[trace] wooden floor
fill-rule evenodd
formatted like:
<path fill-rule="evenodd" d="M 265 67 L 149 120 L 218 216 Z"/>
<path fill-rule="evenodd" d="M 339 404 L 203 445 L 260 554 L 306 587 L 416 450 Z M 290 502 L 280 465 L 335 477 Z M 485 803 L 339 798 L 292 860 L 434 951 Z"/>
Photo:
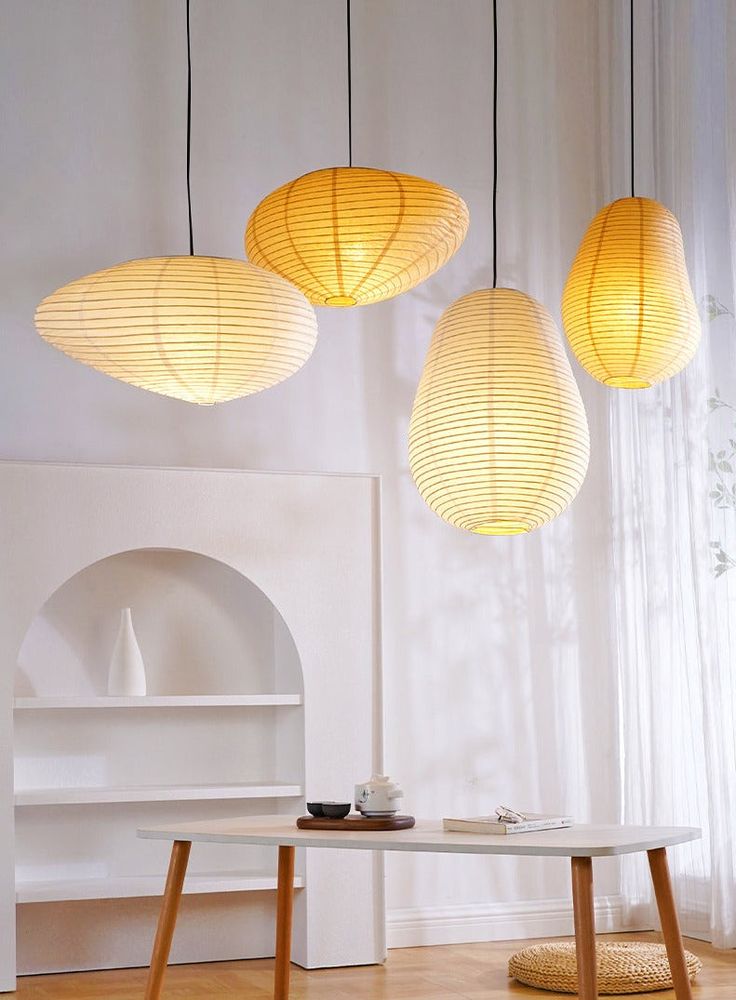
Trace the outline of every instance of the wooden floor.
<path fill-rule="evenodd" d="M 532 990 L 508 979 L 505 965 L 510 954 L 524 946 L 524 941 L 392 950 L 386 965 L 346 969 L 309 971 L 293 967 L 291 997 L 295 1000 L 456 1000 L 499 1000 L 534 996 L 541 1000 L 561 995 Z M 211 1000 L 218 997 L 266 1000 L 271 996 L 273 963 L 270 959 L 172 967 L 168 972 L 162 1000 Z M 10 996 L 29 1000 L 142 1000 L 146 970 L 134 970 L 25 977 L 19 980 L 18 992 Z M 701 942 L 688 940 L 685 947 L 702 957 L 704 967 L 694 989 L 695 1000 L 736 1000 L 736 951 L 720 952 Z M 642 1000 L 671 1000 L 675 994 L 669 991 L 637 995 Z M 616 935 L 615 939 L 657 940 L 654 934 Z"/>

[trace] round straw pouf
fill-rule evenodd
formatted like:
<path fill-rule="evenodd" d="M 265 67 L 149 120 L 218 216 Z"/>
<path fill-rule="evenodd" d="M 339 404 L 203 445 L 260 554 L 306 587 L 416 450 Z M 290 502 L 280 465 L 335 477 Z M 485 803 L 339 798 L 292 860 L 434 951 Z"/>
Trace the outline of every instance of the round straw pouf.
<path fill-rule="evenodd" d="M 665 947 L 657 943 L 627 942 L 604 942 L 596 944 L 598 991 L 601 995 L 613 995 L 642 993 L 673 988 Z M 559 993 L 578 994 L 576 951 L 574 942 L 540 944 L 527 948 L 513 955 L 509 961 L 509 976 L 528 986 Z M 701 970 L 702 964 L 696 956 L 686 950 L 685 955 L 690 982 Z"/>

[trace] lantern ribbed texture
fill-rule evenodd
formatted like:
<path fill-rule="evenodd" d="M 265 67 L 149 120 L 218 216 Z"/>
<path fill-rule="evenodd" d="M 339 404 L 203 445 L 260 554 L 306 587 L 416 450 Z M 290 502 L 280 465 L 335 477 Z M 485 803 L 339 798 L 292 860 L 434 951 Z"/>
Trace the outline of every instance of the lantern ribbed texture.
<path fill-rule="evenodd" d="M 585 477 L 590 450 L 586 415 L 562 342 L 551 316 L 541 304 L 520 291 L 504 288 L 479 290 L 457 300 L 444 312 L 435 329 L 414 403 L 410 426 L 410 468 L 420 494 L 437 514 L 458 528 L 489 535 L 516 534 L 533 530 L 561 513 L 575 497 Z"/>
<path fill-rule="evenodd" d="M 252 263 L 278 273 L 296 285 L 314 305 L 347 306 L 367 304 L 390 298 L 419 284 L 445 264 L 461 245 L 468 229 L 468 210 L 462 199 L 450 189 L 414 176 L 363 167 L 335 167 L 306 174 L 270 193 L 254 210 L 248 222 L 245 237 L 245 250 Z"/>
<path fill-rule="evenodd" d="M 693 357 L 700 339 L 700 322 L 687 272 L 681 230 L 675 217 L 661 203 L 644 197 L 618 199 L 604 208 L 593 219 L 581 243 L 566 282 L 562 303 L 563 325 L 573 351 L 582 366 L 598 381 L 618 388 L 646 388 L 679 372 Z"/>
<path fill-rule="evenodd" d="M 311 355 L 317 336 L 316 314 L 302 294 L 285 280 L 244 261 L 201 256 L 180 256 L 133 260 L 70 282 L 41 301 L 34 320 L 41 336 L 70 357 L 125 382 L 161 394 L 205 405 L 233 399 L 273 386 L 298 370 Z"/>

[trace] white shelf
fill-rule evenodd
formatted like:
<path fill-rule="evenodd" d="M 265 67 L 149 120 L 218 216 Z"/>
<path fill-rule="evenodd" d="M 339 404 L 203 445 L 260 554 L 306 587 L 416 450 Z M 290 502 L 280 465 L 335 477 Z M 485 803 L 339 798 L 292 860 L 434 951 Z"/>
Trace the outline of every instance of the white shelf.
<path fill-rule="evenodd" d="M 185 707 L 248 707 L 302 705 L 302 698 L 300 694 L 253 694 L 249 695 L 186 695 L 131 697 L 80 696 L 74 697 L 18 697 L 14 699 L 14 709 L 19 710 L 72 709 L 131 709 Z"/>
<path fill-rule="evenodd" d="M 298 785 L 276 783 L 272 784 L 244 783 L 240 784 L 194 785 L 72 787 L 16 790 L 14 800 L 16 806 L 66 805 L 93 803 L 122 803 L 178 801 L 297 797 L 302 796 L 302 788 Z"/>
<path fill-rule="evenodd" d="M 164 890 L 165 876 L 152 876 L 95 878 L 68 880 L 25 881 L 16 883 L 16 902 L 22 903 L 161 896 Z M 196 894 L 274 890 L 277 886 L 277 877 L 271 872 L 236 872 L 193 873 L 186 876 L 183 890 L 184 894 Z M 294 888 L 303 888 L 305 879 L 301 876 L 295 876 Z"/>

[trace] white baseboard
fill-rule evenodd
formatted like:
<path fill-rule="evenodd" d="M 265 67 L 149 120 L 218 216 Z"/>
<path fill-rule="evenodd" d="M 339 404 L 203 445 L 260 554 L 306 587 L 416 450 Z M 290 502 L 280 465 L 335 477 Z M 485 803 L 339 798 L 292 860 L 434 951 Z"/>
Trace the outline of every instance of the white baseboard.
<path fill-rule="evenodd" d="M 521 902 L 478 904 L 389 910 L 387 914 L 387 946 L 393 948 L 565 936 L 573 935 L 572 903 L 570 899 L 563 898 Z M 602 933 L 647 929 L 624 924 L 622 899 L 620 895 L 596 897 L 595 904 L 596 929 Z"/>

